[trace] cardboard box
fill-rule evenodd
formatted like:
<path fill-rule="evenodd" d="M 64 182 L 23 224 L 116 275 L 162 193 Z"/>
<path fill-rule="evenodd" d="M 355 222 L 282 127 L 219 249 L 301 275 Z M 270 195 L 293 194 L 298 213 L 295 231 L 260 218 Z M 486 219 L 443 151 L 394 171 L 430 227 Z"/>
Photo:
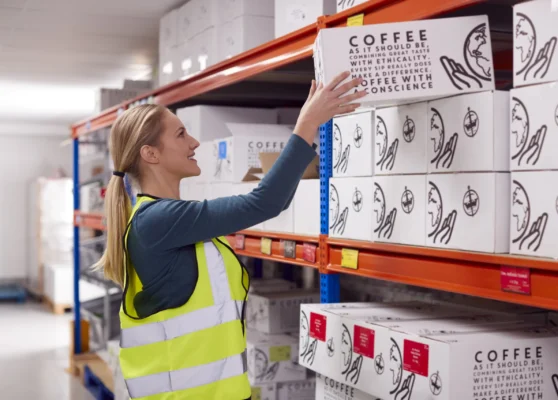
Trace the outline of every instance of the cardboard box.
<path fill-rule="evenodd" d="M 209 189 L 208 200 L 212 200 L 220 198 L 232 196 L 234 187 L 232 183 L 228 182 L 213 182 L 208 185 Z"/>
<path fill-rule="evenodd" d="M 268 42 L 274 39 L 274 21 L 272 17 L 250 16 L 243 16 L 237 18 L 222 25 L 222 32 L 219 44 L 220 59 L 224 60 L 230 58 Z"/>
<path fill-rule="evenodd" d="M 202 142 L 225 138 L 232 135 L 225 123 L 244 123 L 267 124 L 277 124 L 277 111 L 272 109 L 245 108 L 239 107 L 201 106 L 192 106 L 178 109 L 176 114 L 181 120 L 189 135 Z M 260 135 L 264 136 L 265 132 Z"/>
<path fill-rule="evenodd" d="M 427 102 L 377 109 L 375 114 L 374 133 L 374 175 L 409 174 L 425 174 L 427 170 L 427 145 L 428 141 L 427 126 Z"/>
<path fill-rule="evenodd" d="M 337 13 L 344 11 L 355 6 L 366 2 L 368 0 L 338 0 L 337 3 Z"/>
<path fill-rule="evenodd" d="M 558 258 L 558 248 L 557 244 L 558 230 L 558 171 L 532 171 L 527 172 L 512 172 L 511 195 L 511 204 L 510 253 L 553 258 Z"/>
<path fill-rule="evenodd" d="M 220 31 L 218 27 L 212 27 L 191 38 L 183 44 L 179 46 L 179 58 L 177 62 L 178 68 L 178 79 L 185 79 L 194 74 L 202 71 L 211 66 L 216 64 L 220 61 L 218 47 L 218 36 Z"/>
<path fill-rule="evenodd" d="M 558 30 L 554 2 L 550 0 L 539 0 L 521 3 L 514 6 L 513 36 L 514 40 L 514 83 L 515 87 L 558 80 L 558 62 L 556 53 Z"/>
<path fill-rule="evenodd" d="M 509 155 L 509 120 L 509 93 L 500 91 L 464 95 L 428 102 L 428 173 L 445 172 L 505 172 L 510 170 Z"/>
<path fill-rule="evenodd" d="M 267 293 L 280 292 L 287 291 L 292 289 L 296 289 L 296 283 L 282 279 L 274 278 L 264 278 L 262 279 L 252 279 L 250 283 L 249 293 Z"/>
<path fill-rule="evenodd" d="M 362 177 L 360 178 L 334 178 L 330 179 L 329 190 L 329 236 L 332 237 L 370 241 L 374 241 L 374 233 L 372 228 L 375 217 L 374 212 L 374 177 Z"/>
<path fill-rule="evenodd" d="M 220 18 L 223 22 L 230 21 L 243 16 L 256 16 L 274 18 L 274 0 L 219 0 L 219 6 Z"/>
<path fill-rule="evenodd" d="M 277 400 L 277 384 L 273 383 L 267 383 L 269 384 L 253 385 L 251 386 L 252 392 L 252 399 L 259 400 Z"/>
<path fill-rule="evenodd" d="M 291 125 L 295 126 L 297 122 L 301 109 L 299 108 L 277 108 L 278 116 L 278 123 L 284 125 Z"/>
<path fill-rule="evenodd" d="M 200 175 L 195 177 L 188 178 L 191 182 L 200 183 L 211 183 L 213 180 L 213 176 L 216 157 L 217 152 L 215 142 L 211 141 L 207 141 L 205 142 L 201 142 L 198 148 L 195 149 L 195 158 L 199 167 L 201 171 Z"/>
<path fill-rule="evenodd" d="M 317 292 L 301 289 L 287 291 L 262 294 L 253 294 L 250 296 L 253 309 L 256 313 L 247 315 L 247 322 L 251 328 L 263 333 L 274 334 L 292 332 L 299 330 L 299 325 L 300 305 L 308 303 L 316 303 L 320 301 L 320 296 Z"/>
<path fill-rule="evenodd" d="M 283 0 L 279 1 L 275 0 L 275 37 L 277 38 L 307 26 L 311 24 L 315 24 L 319 17 L 325 15 L 331 15 L 336 13 L 336 0 Z"/>
<path fill-rule="evenodd" d="M 316 380 L 316 385 L 315 400 L 378 400 L 376 397 L 363 392 L 343 382 L 340 382 L 318 374 Z"/>
<path fill-rule="evenodd" d="M 464 173 L 462 174 L 438 174 L 428 175 L 426 207 L 427 207 L 426 220 L 426 246 L 494 253 L 509 253 L 509 217 L 510 206 L 509 202 L 510 184 L 510 173 Z"/>
<path fill-rule="evenodd" d="M 362 111 L 333 118 L 332 149 L 332 177 L 348 177 L 371 176 L 374 174 L 374 111 Z"/>
<path fill-rule="evenodd" d="M 299 184 L 293 200 L 294 206 L 294 234 L 317 236 L 320 234 L 321 219 L 320 210 L 320 183 L 319 179 L 309 179 L 307 180 L 301 180 Z"/>
<path fill-rule="evenodd" d="M 178 43 L 178 10 L 172 10 L 161 18 L 159 26 L 159 51 L 161 52 L 169 49 L 176 46 Z"/>
<path fill-rule="evenodd" d="M 175 46 L 170 48 L 166 49 L 160 51 L 159 56 L 159 72 L 158 80 L 159 86 L 164 86 L 178 80 L 182 72 L 181 73 L 182 56 L 181 56 L 183 49 L 179 46 Z"/>
<path fill-rule="evenodd" d="M 511 170 L 545 170 L 558 169 L 558 160 L 555 154 L 558 143 L 558 87 L 557 83 L 552 83 L 510 90 L 510 106 L 511 130 L 510 144 Z"/>
<path fill-rule="evenodd" d="M 315 400 L 316 383 L 316 379 L 310 379 L 303 381 L 280 383 L 277 384 L 278 391 L 278 395 L 277 400 Z"/>
<path fill-rule="evenodd" d="M 269 152 L 277 152 L 283 149 L 292 134 L 292 130 L 288 127 L 276 125 L 262 124 L 250 124 L 228 123 L 226 125 L 232 136 L 222 140 L 217 141 L 218 151 L 215 169 L 215 179 L 219 181 L 228 182 L 241 182 L 250 168 L 261 168 L 262 165 L 259 156 L 260 153 Z"/>
<path fill-rule="evenodd" d="M 362 76 L 364 80 L 359 89 L 368 91 L 368 95 L 358 102 L 370 105 L 388 105 L 406 103 L 462 93 L 490 90 L 494 90 L 494 77 L 490 31 L 487 16 L 475 16 L 396 23 L 367 25 L 337 29 L 323 29 L 319 32 L 315 46 L 314 60 L 317 80 L 328 84 L 337 75 L 348 70 L 353 73 L 348 79 Z"/>
<path fill-rule="evenodd" d="M 270 335 L 252 330 L 248 330 L 247 337 L 248 375 L 251 385 L 266 383 L 277 382 L 285 382 L 303 380 L 307 379 L 307 373 L 306 369 L 298 364 L 298 338 L 287 335 Z"/>
<path fill-rule="evenodd" d="M 558 331 L 554 328 L 535 327 L 519 330 L 514 329 L 497 331 L 423 337 L 393 331 L 378 349 L 386 358 L 385 366 L 386 370 L 375 389 L 378 396 L 384 398 L 399 397 L 406 394 L 418 399 L 461 400 L 498 398 L 503 399 L 518 399 L 522 398 L 549 399 L 556 395 L 556 370 L 558 370 Z M 384 355 L 390 354 L 390 360 Z"/>
<path fill-rule="evenodd" d="M 263 222 L 263 231 L 270 232 L 290 233 L 294 233 L 295 214 L 294 213 L 294 200 L 288 208 L 284 210 L 277 216 L 268 220 Z"/>
<path fill-rule="evenodd" d="M 323 375 L 358 388 L 359 381 L 368 379 L 368 372 L 361 373 L 362 357 L 353 357 L 353 329 L 349 329 L 345 320 L 361 319 L 365 317 L 374 322 L 425 319 L 446 318 L 451 316 L 470 315 L 471 311 L 463 308 L 424 304 L 419 302 L 408 302 L 404 303 L 352 303 L 309 305 L 305 304 L 301 305 L 300 326 L 299 363 L 307 368 Z"/>
<path fill-rule="evenodd" d="M 221 6 L 222 0 L 190 0 L 180 8 L 179 11 L 178 23 L 180 27 L 180 35 L 182 40 L 189 40 L 198 34 L 212 27 L 220 26 L 224 22 L 220 18 L 219 7 Z"/>
<path fill-rule="evenodd" d="M 426 242 L 426 175 L 396 175 L 392 176 L 374 176 L 374 190 L 372 207 L 373 211 L 373 233 L 375 241 L 424 246 Z"/>

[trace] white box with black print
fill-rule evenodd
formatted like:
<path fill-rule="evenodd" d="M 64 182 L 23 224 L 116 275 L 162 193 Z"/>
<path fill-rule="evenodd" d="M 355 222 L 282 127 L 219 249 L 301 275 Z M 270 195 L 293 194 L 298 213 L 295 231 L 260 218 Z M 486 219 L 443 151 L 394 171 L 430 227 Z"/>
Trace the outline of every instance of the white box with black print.
<path fill-rule="evenodd" d="M 506 172 L 510 170 L 509 153 L 509 93 L 501 91 L 489 91 L 485 92 L 456 96 L 428 102 L 428 173 L 449 172 Z"/>
<path fill-rule="evenodd" d="M 250 308 L 252 312 L 247 314 L 247 323 L 250 328 L 263 333 L 274 334 L 296 332 L 299 328 L 300 305 L 308 303 L 317 303 L 321 300 L 318 292 L 302 289 L 296 289 L 287 291 L 269 293 L 251 294 L 249 300 L 251 303 Z"/>
<path fill-rule="evenodd" d="M 256 16 L 241 16 L 231 21 L 224 23 L 220 29 L 219 52 L 219 59 L 224 60 L 230 58 L 268 42 L 274 40 L 274 21 L 273 17 Z"/>
<path fill-rule="evenodd" d="M 511 194 L 511 204 L 510 253 L 551 258 L 558 258 L 558 171 L 526 171 L 512 173 Z"/>
<path fill-rule="evenodd" d="M 552 399 L 558 397 L 558 331 L 554 328 L 548 328 L 541 326 L 519 329 L 514 324 L 489 332 L 468 332 L 457 334 L 444 334 L 425 337 L 394 330 L 378 344 L 378 350 L 386 359 L 384 372 L 380 375 L 379 384 L 375 386 L 379 397 L 386 399 L 459 400 L 480 400 L 491 399 L 510 400 L 533 399 Z"/>
<path fill-rule="evenodd" d="M 315 23 L 320 16 L 336 14 L 336 0 L 275 0 L 275 37 L 278 38 L 287 34 Z"/>
<path fill-rule="evenodd" d="M 374 212 L 374 177 L 361 177 L 359 178 L 331 178 L 329 185 L 329 236 L 334 237 L 358 240 L 373 241 L 374 237 L 372 228 L 375 217 Z"/>
<path fill-rule="evenodd" d="M 514 40 L 514 86 L 516 87 L 558 80 L 558 62 L 556 53 L 558 30 L 557 22 L 558 8 L 553 0 L 537 0 L 522 3 L 514 6 L 513 36 Z"/>
<path fill-rule="evenodd" d="M 316 380 L 316 385 L 315 400 L 381 400 L 376 397 L 361 391 L 349 385 L 318 374 Z"/>
<path fill-rule="evenodd" d="M 374 110 L 365 110 L 341 116 L 333 117 L 332 148 L 332 177 L 350 177 L 373 176 L 374 172 Z"/>
<path fill-rule="evenodd" d="M 425 174 L 427 170 L 427 102 L 418 103 L 377 109 L 375 114 L 374 135 L 374 147 L 375 175 L 418 174 Z"/>
<path fill-rule="evenodd" d="M 489 22 L 486 16 L 467 17 L 369 25 L 339 29 L 321 29 L 314 45 L 314 61 L 317 81 L 327 84 L 343 71 L 350 71 L 352 78 L 360 77 L 364 79 L 359 88 L 369 94 L 357 102 L 369 105 L 390 105 L 430 99 L 462 93 L 494 90 L 494 76 Z"/>
<path fill-rule="evenodd" d="M 426 203 L 426 246 L 435 247 L 492 253 L 509 253 L 510 173 L 457 173 L 455 174 L 433 174 L 427 176 Z"/>
<path fill-rule="evenodd" d="M 426 175 L 396 175 L 392 176 L 374 176 L 374 190 L 372 206 L 373 210 L 373 233 L 374 241 L 423 246 L 426 242 L 425 228 L 426 220 Z"/>
<path fill-rule="evenodd" d="M 355 6 L 366 2 L 368 0 L 337 0 L 337 11 L 338 13 L 346 10 Z"/>
<path fill-rule="evenodd" d="M 296 337 L 285 335 L 271 335 L 248 329 L 247 336 L 248 375 L 251 385 L 269 383 L 286 382 L 304 380 L 307 378 L 307 370 L 298 364 L 298 341 Z"/>
<path fill-rule="evenodd" d="M 510 90 L 510 101 L 511 135 L 510 140 L 511 170 L 558 170 L 558 157 L 556 157 L 556 149 L 558 149 L 558 82 Z"/>
<path fill-rule="evenodd" d="M 258 400 L 277 400 L 277 383 L 268 383 L 266 384 L 251 385 L 251 399 Z"/>
<path fill-rule="evenodd" d="M 261 164 L 259 154 L 263 152 L 278 152 L 282 151 L 292 134 L 291 127 L 278 125 L 260 124 L 227 123 L 226 125 L 232 136 L 217 141 L 216 152 L 217 150 L 216 162 L 214 168 L 214 176 L 216 180 L 226 182 L 241 182 L 250 168 L 261 168 Z"/>
<path fill-rule="evenodd" d="M 277 383 L 277 400 L 315 400 L 316 384 L 316 379 L 307 379 L 309 380 L 291 382 Z"/>
<path fill-rule="evenodd" d="M 305 179 L 300 181 L 293 200 L 294 208 L 294 234 L 305 235 L 320 236 L 320 183 L 319 179 Z"/>

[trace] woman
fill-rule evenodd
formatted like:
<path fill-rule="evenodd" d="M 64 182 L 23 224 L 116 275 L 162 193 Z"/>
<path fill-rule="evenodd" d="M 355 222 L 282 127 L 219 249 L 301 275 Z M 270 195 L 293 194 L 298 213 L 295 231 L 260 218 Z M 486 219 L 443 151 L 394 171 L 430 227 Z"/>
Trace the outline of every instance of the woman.
<path fill-rule="evenodd" d="M 245 305 L 249 283 L 248 274 L 222 235 L 247 228 L 277 215 L 288 206 L 303 172 L 315 156 L 313 145 L 319 126 L 338 114 L 354 111 L 358 105 L 349 103 L 362 97 L 365 92 L 353 92 L 360 83 L 359 78 L 340 85 L 350 74 L 344 72 L 326 87 L 313 83 L 307 100 L 302 109 L 292 136 L 275 165 L 251 194 L 200 202 L 180 201 L 179 184 L 182 178 L 200 175 L 200 170 L 194 156 L 199 143 L 187 133 L 180 120 L 164 107 L 152 105 L 139 106 L 122 113 L 112 128 L 110 146 L 115 169 L 107 189 L 105 204 L 108 227 L 106 251 L 98 265 L 103 266 L 107 277 L 123 287 L 123 301 L 120 314 L 122 332 L 120 357 L 121 367 L 131 398 L 146 400 L 211 399 L 241 400 L 250 398 L 251 392 L 246 372 Z M 123 179 L 126 173 L 142 191 L 132 211 Z"/>

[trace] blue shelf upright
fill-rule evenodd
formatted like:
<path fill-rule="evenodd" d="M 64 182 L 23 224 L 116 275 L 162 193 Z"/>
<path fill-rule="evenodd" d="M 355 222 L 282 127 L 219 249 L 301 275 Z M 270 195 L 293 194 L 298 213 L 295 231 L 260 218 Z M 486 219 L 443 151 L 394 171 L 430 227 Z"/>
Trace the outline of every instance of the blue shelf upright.
<path fill-rule="evenodd" d="M 332 151 L 332 132 L 333 124 L 331 120 L 320 127 L 319 131 L 320 139 L 320 233 L 326 236 L 329 232 L 329 180 L 332 175 L 332 161 L 331 157 Z M 340 287 L 338 274 L 324 274 L 320 273 L 320 291 L 322 303 L 335 303 L 340 301 Z"/>
<path fill-rule="evenodd" d="M 74 223 L 74 238 L 73 245 L 74 267 L 74 351 L 75 354 L 81 354 L 81 321 L 79 288 L 80 274 L 80 230 L 78 225 Z M 73 181 L 74 203 L 74 211 L 79 211 L 80 207 L 79 168 L 79 137 L 75 137 L 73 140 Z"/>

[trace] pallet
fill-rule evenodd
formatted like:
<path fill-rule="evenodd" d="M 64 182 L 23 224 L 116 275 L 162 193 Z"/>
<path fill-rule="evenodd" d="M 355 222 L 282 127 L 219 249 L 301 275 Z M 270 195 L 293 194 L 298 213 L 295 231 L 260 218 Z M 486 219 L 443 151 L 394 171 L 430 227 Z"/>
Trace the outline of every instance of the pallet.
<path fill-rule="evenodd" d="M 85 353 L 72 356 L 71 365 L 69 372 L 80 379 L 85 388 L 94 396 L 95 400 L 114 400 L 114 396 L 113 392 L 114 384 L 112 373 L 105 361 L 100 358 L 96 353 Z"/>
<path fill-rule="evenodd" d="M 72 306 L 68 304 L 57 304 L 53 303 L 51 299 L 46 296 L 43 296 L 43 299 L 44 303 L 51 312 L 57 315 L 62 315 L 72 310 Z"/>
<path fill-rule="evenodd" d="M 0 285 L 0 301 L 15 301 L 19 303 L 24 303 L 27 297 L 27 293 L 25 289 L 18 285 L 12 284 L 14 285 Z"/>
<path fill-rule="evenodd" d="M 95 400 L 114 400 L 114 394 L 108 389 L 100 378 L 95 375 L 88 365 L 85 365 L 84 374 L 84 378 L 83 382 L 86 389 L 94 396 Z"/>

